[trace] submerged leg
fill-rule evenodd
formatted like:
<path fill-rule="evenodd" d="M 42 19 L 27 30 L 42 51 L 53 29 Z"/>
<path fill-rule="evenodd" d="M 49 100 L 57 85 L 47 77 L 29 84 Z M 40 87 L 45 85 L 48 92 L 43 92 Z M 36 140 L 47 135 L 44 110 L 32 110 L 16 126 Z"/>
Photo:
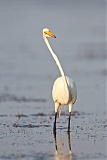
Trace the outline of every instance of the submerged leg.
<path fill-rule="evenodd" d="M 72 154 L 71 144 L 70 139 L 70 131 L 68 131 L 68 139 L 69 149 L 69 153 Z"/>
<path fill-rule="evenodd" d="M 57 114 L 59 104 L 57 103 L 55 103 L 55 119 L 54 123 L 53 130 L 56 131 L 56 126 Z"/>
<path fill-rule="evenodd" d="M 56 134 L 56 130 L 53 130 L 54 139 L 55 143 L 56 155 L 58 154 L 58 150 L 57 143 Z"/>
<path fill-rule="evenodd" d="M 69 104 L 69 113 L 68 126 L 68 133 L 70 130 L 70 124 L 71 114 L 72 108 L 72 104 Z"/>

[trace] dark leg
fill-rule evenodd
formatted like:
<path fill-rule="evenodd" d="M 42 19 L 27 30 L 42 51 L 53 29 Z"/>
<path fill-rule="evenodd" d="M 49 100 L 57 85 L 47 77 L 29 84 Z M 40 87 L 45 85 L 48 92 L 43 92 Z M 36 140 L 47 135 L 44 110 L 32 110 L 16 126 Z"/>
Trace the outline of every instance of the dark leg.
<path fill-rule="evenodd" d="M 55 143 L 55 147 L 57 153 L 58 151 L 57 143 L 56 134 L 56 130 L 57 129 L 53 130 L 54 139 Z"/>
<path fill-rule="evenodd" d="M 56 123 L 57 115 L 57 111 L 55 114 L 55 119 L 53 129 L 54 132 L 56 132 Z"/>
<path fill-rule="evenodd" d="M 70 124 L 71 112 L 69 112 L 69 116 L 68 123 L 68 133 L 70 130 Z"/>
<path fill-rule="evenodd" d="M 71 147 L 70 136 L 70 131 L 68 131 L 68 141 L 70 153 L 72 153 Z"/>

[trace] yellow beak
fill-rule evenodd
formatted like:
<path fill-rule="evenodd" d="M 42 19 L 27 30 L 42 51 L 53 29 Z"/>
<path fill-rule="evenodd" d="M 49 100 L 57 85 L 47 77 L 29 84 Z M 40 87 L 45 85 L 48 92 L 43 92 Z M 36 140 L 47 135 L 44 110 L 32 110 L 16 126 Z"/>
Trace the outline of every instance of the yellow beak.
<path fill-rule="evenodd" d="M 44 32 L 51 37 L 54 38 L 55 38 L 57 37 L 50 32 L 51 31 L 49 31 Z"/>

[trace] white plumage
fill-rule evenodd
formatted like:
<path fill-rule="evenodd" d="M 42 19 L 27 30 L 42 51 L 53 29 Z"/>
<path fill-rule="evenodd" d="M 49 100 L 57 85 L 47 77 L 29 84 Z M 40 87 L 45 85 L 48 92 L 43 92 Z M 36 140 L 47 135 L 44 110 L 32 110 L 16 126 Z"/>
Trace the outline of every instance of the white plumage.
<path fill-rule="evenodd" d="M 54 83 L 52 93 L 53 100 L 55 105 L 55 115 L 54 130 L 56 130 L 56 123 L 57 113 L 60 106 L 60 110 L 62 109 L 62 105 L 68 105 L 69 107 L 69 115 L 68 128 L 69 131 L 70 127 L 70 118 L 73 104 L 76 102 L 77 96 L 77 91 L 75 83 L 72 79 L 66 76 L 65 75 L 60 63 L 57 57 L 53 51 L 49 43 L 47 38 L 52 37 L 52 38 L 56 38 L 56 36 L 52 34 L 49 30 L 50 29 L 45 28 L 44 30 L 43 28 L 43 37 L 46 44 L 49 50 L 57 65 L 60 71 L 61 75 L 61 77 L 57 78 L 55 82 Z"/>
<path fill-rule="evenodd" d="M 69 105 L 70 103 L 74 104 L 76 100 L 77 96 L 76 87 L 75 82 L 70 78 L 66 76 L 65 79 L 66 77 L 68 88 L 68 92 L 69 96 L 67 98 L 66 95 L 65 88 L 64 84 L 63 79 L 62 77 L 58 77 L 55 81 L 53 86 L 52 95 L 53 99 L 55 103 L 58 103 L 62 105 Z"/>

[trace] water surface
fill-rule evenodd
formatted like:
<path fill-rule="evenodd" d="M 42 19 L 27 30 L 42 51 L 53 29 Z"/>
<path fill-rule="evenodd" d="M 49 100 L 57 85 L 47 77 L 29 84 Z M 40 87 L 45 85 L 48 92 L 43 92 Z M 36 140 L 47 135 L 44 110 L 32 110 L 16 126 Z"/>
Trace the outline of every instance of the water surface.
<path fill-rule="evenodd" d="M 76 160 L 81 159 L 83 160 L 88 159 L 95 160 L 99 159 L 103 160 L 107 158 L 106 149 L 107 136 L 106 135 L 107 129 L 106 106 L 106 79 L 107 75 L 106 64 L 106 20 L 105 1 L 95 0 L 87 1 L 83 0 L 80 2 L 79 0 L 73 1 L 56 1 L 52 2 L 48 0 L 43 1 L 25 0 L 20 1 L 6 0 L 4 1 L 0 0 L 0 144 L 3 144 L 0 148 L 0 159 L 37 159 L 48 160 L 66 159 Z M 48 27 L 58 38 L 49 40 L 63 67 L 65 74 L 74 79 L 76 83 L 78 91 L 78 98 L 73 108 L 73 112 L 71 118 L 71 132 L 67 134 L 68 109 L 66 106 L 66 116 L 64 109 L 60 119 L 57 123 L 57 129 L 56 134 L 53 134 L 54 108 L 54 104 L 52 100 L 51 93 L 52 87 L 55 80 L 60 74 L 58 69 L 47 48 L 46 47 L 42 37 L 42 29 Z"/>

